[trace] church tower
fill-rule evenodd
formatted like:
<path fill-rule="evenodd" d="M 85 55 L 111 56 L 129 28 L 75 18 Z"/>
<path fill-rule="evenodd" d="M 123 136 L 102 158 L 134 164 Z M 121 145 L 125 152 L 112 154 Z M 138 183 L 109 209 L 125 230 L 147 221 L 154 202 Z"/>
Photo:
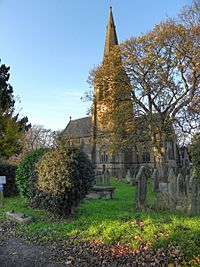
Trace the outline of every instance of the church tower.
<path fill-rule="evenodd" d="M 112 7 L 110 7 L 110 11 L 108 21 L 107 27 L 106 38 L 104 50 L 104 59 L 107 56 L 115 45 L 118 45 L 118 41 L 114 19 L 112 11 Z"/>
<path fill-rule="evenodd" d="M 98 122 L 98 112 L 102 110 L 101 103 L 101 97 L 103 93 L 103 91 L 102 93 L 103 88 L 100 88 L 99 84 L 96 82 L 94 82 L 94 96 L 93 107 L 92 118 L 93 142 L 92 161 L 94 165 L 96 165 L 97 159 L 97 142 Z M 112 10 L 112 6 L 110 6 L 110 8 L 107 26 L 105 43 L 103 61 L 104 61 L 114 47 L 114 46 L 118 45 L 118 41 L 114 19 Z"/>
<path fill-rule="evenodd" d="M 114 48 L 118 45 L 118 40 L 113 16 L 112 7 L 110 7 L 104 51 L 103 61 L 96 74 L 94 84 L 94 96 L 92 120 L 93 130 L 93 149 L 92 156 L 93 162 L 97 169 L 101 169 L 102 165 L 109 169 L 113 169 L 113 164 L 121 169 L 124 168 L 123 165 L 124 161 L 123 157 L 114 157 L 114 155 L 110 156 L 108 151 L 111 147 L 108 143 L 114 143 L 114 138 L 120 140 L 121 136 L 120 137 L 121 132 L 123 136 L 126 131 L 125 126 L 129 121 L 132 125 L 133 113 L 133 107 L 131 99 L 131 88 L 129 80 L 122 65 L 121 54 L 117 52 L 117 56 L 111 53 Z M 117 158 L 121 165 L 115 163 Z M 116 134 L 118 130 L 119 135 Z M 125 116 L 122 116 L 123 112 Z"/>

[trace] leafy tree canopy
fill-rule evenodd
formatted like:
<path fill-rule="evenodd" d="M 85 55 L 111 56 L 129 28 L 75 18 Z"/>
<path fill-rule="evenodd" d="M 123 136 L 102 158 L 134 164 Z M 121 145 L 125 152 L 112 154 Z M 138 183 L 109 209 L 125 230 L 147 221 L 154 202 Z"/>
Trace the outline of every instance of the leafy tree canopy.
<path fill-rule="evenodd" d="M 20 152 L 23 146 L 21 140 L 23 133 L 30 128 L 30 124 L 28 124 L 28 118 L 26 117 L 19 118 L 19 113 L 15 113 L 15 101 L 13 92 L 13 88 L 8 82 L 10 75 L 9 73 L 10 67 L 6 67 L 3 63 L 0 67 L 0 159 L 4 158 L 6 159 L 10 157 L 15 154 Z"/>

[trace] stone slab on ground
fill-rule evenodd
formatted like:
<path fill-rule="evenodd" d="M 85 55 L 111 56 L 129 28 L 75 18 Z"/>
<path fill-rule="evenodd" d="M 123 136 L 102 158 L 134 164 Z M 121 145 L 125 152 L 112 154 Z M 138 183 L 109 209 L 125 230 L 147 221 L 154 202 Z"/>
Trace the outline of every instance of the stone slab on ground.
<path fill-rule="evenodd" d="M 14 211 L 7 211 L 6 213 L 5 211 L 6 217 L 7 219 L 18 223 L 21 224 L 27 224 L 31 222 L 32 221 L 32 217 L 28 216 L 27 216 L 24 214 L 20 212 Z"/>
<path fill-rule="evenodd" d="M 90 193 L 85 197 L 88 199 L 112 199 L 115 188 L 110 186 L 94 186 L 90 191 Z"/>

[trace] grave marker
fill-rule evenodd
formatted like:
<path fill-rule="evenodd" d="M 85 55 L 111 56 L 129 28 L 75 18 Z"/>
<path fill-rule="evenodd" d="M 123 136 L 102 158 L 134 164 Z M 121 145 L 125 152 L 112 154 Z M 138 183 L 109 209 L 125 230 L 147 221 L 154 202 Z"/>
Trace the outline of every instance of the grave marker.
<path fill-rule="evenodd" d="M 6 184 L 6 176 L 0 176 L 0 206 L 3 207 L 3 202 L 4 198 L 3 193 L 3 185 Z"/>
<path fill-rule="evenodd" d="M 147 193 L 147 177 L 145 169 L 144 165 L 143 167 L 142 165 L 136 177 L 137 188 L 136 189 L 136 199 L 137 207 L 139 207 L 140 208 L 145 206 Z"/>

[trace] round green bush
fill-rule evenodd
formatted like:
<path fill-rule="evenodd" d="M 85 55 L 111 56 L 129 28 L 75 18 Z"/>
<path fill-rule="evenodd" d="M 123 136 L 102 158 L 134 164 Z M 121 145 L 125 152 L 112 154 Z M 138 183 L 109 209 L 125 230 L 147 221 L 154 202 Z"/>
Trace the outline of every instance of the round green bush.
<path fill-rule="evenodd" d="M 18 188 L 21 195 L 22 196 L 26 198 L 32 198 L 34 194 L 35 188 L 35 183 L 36 179 L 35 172 L 35 166 L 36 164 L 40 159 L 49 149 L 45 148 L 41 148 L 27 153 L 18 166 L 16 173 L 16 183 Z"/>
<path fill-rule="evenodd" d="M 8 197 L 16 195 L 18 192 L 15 179 L 16 173 L 16 166 L 11 164 L 1 162 L 0 165 L 0 176 L 6 176 L 6 184 L 2 186 L 4 187 L 3 192 L 5 197 Z"/>
<path fill-rule="evenodd" d="M 70 147 L 62 144 L 56 149 L 45 154 L 41 160 L 37 165 L 37 194 L 34 196 L 33 203 L 35 206 L 44 208 L 59 215 L 65 216 L 70 214 L 75 206 L 85 197 L 89 190 L 92 186 L 94 179 L 94 173 L 92 164 L 85 154 L 79 149 L 74 147 Z"/>

